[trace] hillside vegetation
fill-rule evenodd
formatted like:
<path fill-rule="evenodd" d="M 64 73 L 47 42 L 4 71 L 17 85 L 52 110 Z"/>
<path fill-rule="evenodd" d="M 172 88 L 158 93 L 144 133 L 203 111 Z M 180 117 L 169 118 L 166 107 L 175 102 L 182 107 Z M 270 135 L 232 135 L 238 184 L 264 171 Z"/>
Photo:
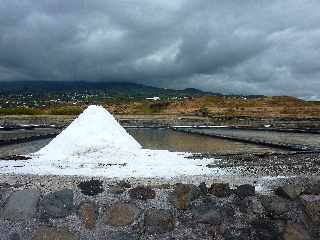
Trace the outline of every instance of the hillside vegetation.
<path fill-rule="evenodd" d="M 299 118 L 320 118 L 320 102 L 314 102 L 306 101 L 292 97 L 281 96 L 277 97 L 266 97 L 252 98 L 248 99 L 243 97 L 209 96 L 203 96 L 201 97 L 192 97 L 179 100 L 157 101 L 147 100 L 120 102 L 117 103 L 106 101 L 99 103 L 109 109 L 109 111 L 115 114 L 122 114 L 133 115 L 146 114 L 183 115 L 209 117 L 254 117 L 258 118 L 265 117 L 275 118 L 276 117 Z M 58 107 L 38 108 L 4 108 L 0 109 L 0 115 L 78 115 L 86 106 L 86 104 L 77 106 L 67 105 Z"/>
<path fill-rule="evenodd" d="M 120 114 L 181 114 L 214 117 L 226 116 L 231 117 L 282 117 L 305 118 L 316 118 L 320 117 L 320 102 L 311 102 L 305 101 L 292 97 L 264 97 L 247 99 L 242 97 L 209 96 L 208 96 L 203 96 L 176 101 L 154 102 L 141 101 L 120 105 L 109 105 L 108 107 L 112 112 Z"/>

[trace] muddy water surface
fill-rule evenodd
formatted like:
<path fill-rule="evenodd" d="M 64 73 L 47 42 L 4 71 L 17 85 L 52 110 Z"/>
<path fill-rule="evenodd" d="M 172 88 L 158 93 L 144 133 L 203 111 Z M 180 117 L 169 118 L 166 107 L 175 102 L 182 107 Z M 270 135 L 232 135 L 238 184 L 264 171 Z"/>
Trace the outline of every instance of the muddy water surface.
<path fill-rule="evenodd" d="M 251 152 L 278 152 L 280 150 L 253 144 L 247 144 L 239 142 L 204 136 L 179 132 L 168 129 L 150 129 L 146 128 L 144 129 L 138 128 L 136 129 L 129 129 L 127 130 L 144 148 L 168 150 L 173 151 L 194 152 L 205 153 L 209 152 L 214 153 L 228 153 Z M 16 154 L 25 154 L 35 152 L 49 143 L 51 139 L 45 139 L 41 140 L 33 141 L 30 142 L 5 146 L 0 146 L 0 155 L 4 156 Z M 14 133 L 6 132 L 2 137 L 14 136 Z M 17 135 L 22 136 L 24 132 L 30 134 L 28 131 L 19 131 Z"/>

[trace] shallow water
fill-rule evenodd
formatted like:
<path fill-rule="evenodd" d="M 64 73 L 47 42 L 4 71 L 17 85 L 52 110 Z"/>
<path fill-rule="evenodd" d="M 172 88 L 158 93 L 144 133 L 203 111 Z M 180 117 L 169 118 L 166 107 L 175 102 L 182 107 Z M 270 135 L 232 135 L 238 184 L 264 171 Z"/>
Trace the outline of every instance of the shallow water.
<path fill-rule="evenodd" d="M 275 149 L 254 144 L 249 144 L 205 136 L 174 131 L 169 129 L 129 129 L 128 132 L 135 137 L 138 142 L 146 148 L 155 149 L 164 149 L 172 151 L 193 152 L 197 152 L 226 153 L 249 152 L 265 152 L 280 151 Z"/>
<path fill-rule="evenodd" d="M 236 129 L 218 128 L 213 129 L 192 129 L 196 132 L 211 133 L 219 134 L 227 136 L 247 138 L 251 138 L 259 140 L 271 141 L 276 143 L 295 144 L 300 144 L 318 148 L 320 147 L 320 134 L 300 133 L 277 132 L 273 131 L 265 131 Z"/>
<path fill-rule="evenodd" d="M 55 133 L 57 132 L 57 130 L 53 128 L 36 128 L 38 129 L 29 130 L 23 129 L 8 131 L 1 131 L 0 129 L 0 140 L 5 140 L 17 138 L 24 138 L 33 136 L 38 135 L 43 135 Z"/>
<path fill-rule="evenodd" d="M 138 128 L 136 129 L 130 129 L 126 130 L 145 148 L 152 149 L 161 149 L 173 151 L 192 152 L 199 152 L 204 153 L 208 152 L 215 153 L 227 153 L 250 152 L 276 152 L 280 150 L 253 144 L 248 144 L 239 142 L 192 134 L 178 132 L 168 129 L 150 129 L 146 128 L 144 129 Z M 43 139 L 24 143 L 5 146 L 0 146 L 0 156 L 6 156 L 16 154 L 25 154 L 35 152 L 49 143 L 52 139 Z"/>
<path fill-rule="evenodd" d="M 32 153 L 37 151 L 41 148 L 48 144 L 51 140 L 52 139 L 40 139 L 42 140 L 37 140 L 24 143 L 8 145 L 9 146 L 0 146 L 0 156 L 4 156 L 15 155 Z"/>

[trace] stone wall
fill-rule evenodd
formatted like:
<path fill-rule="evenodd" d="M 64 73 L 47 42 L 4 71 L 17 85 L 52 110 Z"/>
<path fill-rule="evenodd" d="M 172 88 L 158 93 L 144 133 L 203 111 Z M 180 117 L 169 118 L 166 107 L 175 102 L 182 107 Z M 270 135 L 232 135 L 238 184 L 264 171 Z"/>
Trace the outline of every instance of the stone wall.
<path fill-rule="evenodd" d="M 2 183 L 0 189 L 1 218 L 0 223 L 0 240 L 62 240 L 85 239 L 138 240 L 149 239 L 209 239 L 230 240 L 234 239 L 271 240 L 281 239 L 286 240 L 320 239 L 320 183 L 314 183 L 306 185 L 287 185 L 277 188 L 272 195 L 263 195 L 256 193 L 254 187 L 248 184 L 232 189 L 225 183 L 212 183 L 210 187 L 203 183 L 198 186 L 190 184 L 179 183 L 172 186 L 168 184 L 154 186 L 140 185 L 131 186 L 130 182 L 121 181 L 105 186 L 98 180 L 90 180 L 83 182 L 79 182 L 77 187 L 66 188 L 56 191 L 48 191 L 42 183 L 36 188 L 30 188 L 25 185 Z"/>

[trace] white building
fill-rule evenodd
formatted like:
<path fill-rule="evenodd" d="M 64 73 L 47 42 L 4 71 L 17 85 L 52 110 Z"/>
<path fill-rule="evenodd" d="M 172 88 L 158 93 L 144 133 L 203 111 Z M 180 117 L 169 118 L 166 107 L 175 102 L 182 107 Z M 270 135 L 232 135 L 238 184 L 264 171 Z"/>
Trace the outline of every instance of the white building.
<path fill-rule="evenodd" d="M 155 97 L 146 98 L 146 100 L 151 100 L 156 101 L 160 100 L 160 97 L 154 96 Z"/>

